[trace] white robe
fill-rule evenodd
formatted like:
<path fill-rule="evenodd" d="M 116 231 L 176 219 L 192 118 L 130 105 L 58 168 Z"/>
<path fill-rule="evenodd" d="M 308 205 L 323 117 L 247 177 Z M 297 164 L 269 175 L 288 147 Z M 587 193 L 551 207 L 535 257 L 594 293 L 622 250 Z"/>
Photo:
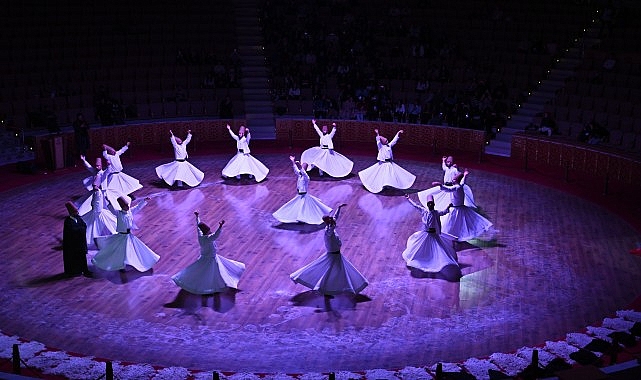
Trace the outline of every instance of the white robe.
<path fill-rule="evenodd" d="M 192 135 L 188 134 L 185 140 L 180 145 L 176 141 L 175 136 L 171 135 L 170 140 L 174 149 L 175 161 L 161 165 L 155 168 L 156 173 L 159 178 L 164 180 L 169 186 L 173 185 L 175 181 L 181 181 L 191 187 L 198 186 L 204 178 L 204 173 L 187 161 L 188 155 L 187 146 L 191 140 Z"/>
<path fill-rule="evenodd" d="M 250 154 L 249 143 L 251 137 L 250 133 L 240 138 L 230 130 L 229 132 L 232 137 L 237 143 L 237 153 L 234 157 L 233 156 L 221 172 L 224 177 L 231 178 L 244 174 L 252 175 L 258 183 L 265 179 L 269 171 L 269 170 L 265 165 Z"/>
<path fill-rule="evenodd" d="M 446 267 L 451 266 L 449 270 L 444 274 L 446 279 L 451 280 L 458 280 L 461 276 L 461 272 L 457 260 L 457 255 L 449 241 L 444 241 L 441 235 L 441 228 L 440 217 L 447 214 L 447 210 L 443 211 L 429 210 L 410 200 L 410 202 L 415 208 L 421 212 L 422 216 L 423 229 L 414 233 L 408 238 L 405 251 L 404 249 L 402 256 L 408 266 L 415 268 L 428 273 L 439 273 Z"/>
<path fill-rule="evenodd" d="M 339 178 L 347 176 L 351 173 L 353 166 L 353 162 L 346 157 L 334 150 L 333 140 L 336 130 L 335 126 L 329 134 L 323 134 L 316 124 L 313 124 L 315 129 L 320 138 L 320 142 L 319 146 L 309 148 L 302 153 L 300 161 L 309 164 L 307 171 L 312 170 L 315 166 L 332 177 Z"/>
<path fill-rule="evenodd" d="M 327 225 L 324 231 L 324 237 L 326 252 L 318 258 L 296 271 L 290 274 L 290 278 L 295 282 L 324 294 L 330 295 L 348 292 L 349 293 L 360 293 L 368 284 L 367 279 L 341 254 L 340 250 L 342 243 L 338 235 L 335 230 L 335 225 Z M 337 221 L 340 211 L 340 209 L 334 217 Z"/>
<path fill-rule="evenodd" d="M 455 237 L 459 241 L 467 241 L 475 238 L 479 236 L 489 229 L 493 224 L 488 220 L 477 212 L 474 208 L 465 205 L 465 192 L 464 185 L 465 177 L 461 182 L 450 186 L 440 186 L 441 191 L 452 193 L 452 201 L 453 207 L 448 214 L 442 217 L 442 232 Z"/>
<path fill-rule="evenodd" d="M 298 168 L 296 164 L 292 165 L 297 178 L 297 195 L 273 213 L 274 218 L 278 220 L 282 223 L 297 223 L 299 222 L 318 225 L 323 223 L 323 216 L 328 215 L 332 210 L 332 208 L 323 204 L 321 200 L 307 193 L 309 182 L 310 180 L 308 175 L 305 171 Z"/>
<path fill-rule="evenodd" d="M 112 155 L 105 151 L 103 151 L 103 156 L 108 163 L 108 166 L 106 170 L 106 185 L 105 187 L 107 199 L 111 202 L 114 207 L 117 207 L 117 202 L 114 201 L 121 195 L 128 195 L 143 187 L 137 179 L 122 172 L 123 168 L 120 158 L 121 155 L 128 150 L 128 146 L 126 145 Z"/>
<path fill-rule="evenodd" d="M 426 201 L 427 195 L 432 195 L 434 199 L 436 209 L 445 209 L 452 201 L 452 193 L 439 191 L 430 194 L 419 192 L 419 199 L 424 206 L 426 206 Z M 456 177 L 461 173 L 455 165 L 448 167 L 443 161 L 442 168 L 444 172 L 443 184 L 449 186 L 453 184 Z M 464 204 L 469 207 L 477 208 L 471 188 L 467 184 L 463 184 L 466 196 Z"/>
<path fill-rule="evenodd" d="M 81 216 L 87 225 L 86 236 L 88 248 L 97 248 L 95 241 L 96 237 L 111 235 L 116 233 L 117 219 L 113 213 L 104 207 L 104 195 L 101 189 L 97 189 L 92 192 L 91 202 L 92 210 Z"/>
<path fill-rule="evenodd" d="M 133 216 L 144 207 L 147 201 L 142 201 L 128 211 L 119 210 L 117 214 L 117 233 L 112 235 L 95 238 L 99 251 L 92 260 L 93 264 L 97 267 L 104 270 L 111 271 L 125 269 L 126 265 L 130 265 L 140 272 L 144 272 L 152 268 L 158 261 L 161 258 L 130 231 L 134 227 Z"/>
<path fill-rule="evenodd" d="M 100 184 L 99 188 L 104 191 L 106 187 L 106 183 L 107 175 L 105 170 L 99 170 L 90 165 L 86 160 L 82 160 L 85 167 L 92 175 L 83 179 L 83 185 L 87 191 L 84 195 L 77 199 L 74 203 L 78 209 L 79 215 L 83 216 L 89 212 L 91 212 L 93 207 L 92 205 L 93 185 L 97 180 Z M 108 206 L 106 197 L 102 197 L 104 202 L 103 207 L 105 208 Z"/>
<path fill-rule="evenodd" d="M 219 237 L 221 233 L 221 226 L 214 233 L 207 235 L 203 234 L 200 228 L 197 227 L 198 233 L 198 240 L 200 247 L 200 255 L 197 260 L 173 276 L 172 279 L 179 287 L 193 294 L 211 294 L 221 292 L 229 288 L 237 289 L 240 278 L 245 269 L 245 264 L 240 262 L 228 259 L 217 254 L 217 246 L 216 241 Z"/>
<path fill-rule="evenodd" d="M 392 148 L 397 142 L 400 136 L 398 132 L 390 143 L 386 145 L 382 144 L 380 140 L 380 136 L 376 136 L 376 141 L 378 149 L 377 162 L 373 165 L 359 172 L 358 174 L 363 185 L 367 190 L 373 193 L 380 193 L 386 185 L 397 189 L 409 189 L 412 185 L 417 177 L 398 165 L 393 160 L 393 155 Z"/>

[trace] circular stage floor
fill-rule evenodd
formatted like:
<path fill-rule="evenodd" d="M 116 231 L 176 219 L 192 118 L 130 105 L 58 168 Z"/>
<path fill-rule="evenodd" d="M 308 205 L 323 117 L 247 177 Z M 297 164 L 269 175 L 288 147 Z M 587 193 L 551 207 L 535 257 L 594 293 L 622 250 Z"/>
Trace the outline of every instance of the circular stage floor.
<path fill-rule="evenodd" d="M 95 271 L 95 278 L 63 278 L 61 247 L 64 202 L 84 194 L 81 181 L 87 172 L 74 171 L 42 182 L 0 193 L 3 276 L 0 282 L 0 330 L 59 349 L 112 360 L 206 370 L 299 373 L 431 365 L 437 362 L 454 362 L 540 344 L 564 337 L 567 332 L 578 331 L 630 303 L 641 291 L 641 260 L 627 253 L 641 238 L 632 227 L 603 208 L 567 194 L 526 181 L 476 170 L 468 180 L 483 214 L 495 224 L 492 231 L 457 248 L 464 275 L 459 283 L 420 277 L 408 269 L 400 256 L 408 237 L 419 228 L 420 215 L 397 190 L 372 195 L 363 188 L 356 174 L 338 181 L 313 174 L 309 192 L 328 204 L 347 203 L 338 227 L 345 254 L 370 282 L 360 296 L 338 296 L 329 300 L 289 280 L 289 274 L 323 253 L 322 231 L 316 226 L 280 225 L 270 214 L 295 195 L 295 180 L 286 154 L 256 154 L 270 169 L 268 179 L 258 184 L 248 179 L 226 181 L 219 176 L 230 155 L 198 156 L 190 160 L 207 174 L 201 187 L 174 191 L 155 178 L 154 167 L 169 160 L 155 160 L 130 163 L 124 158 L 125 172 L 141 180 L 144 186 L 135 196 L 153 198 L 137 217 L 137 235 L 162 257 L 151 273 Z M 201 298 L 180 291 L 169 278 L 198 257 L 193 213 L 196 209 L 211 226 L 223 218 L 227 222 L 219 242 L 220 254 L 247 264 L 239 291 Z M 440 163 L 400 160 L 396 162 L 418 177 L 410 192 L 423 190 L 442 177 Z M 373 163 L 373 157 L 354 156 L 354 174 Z"/>

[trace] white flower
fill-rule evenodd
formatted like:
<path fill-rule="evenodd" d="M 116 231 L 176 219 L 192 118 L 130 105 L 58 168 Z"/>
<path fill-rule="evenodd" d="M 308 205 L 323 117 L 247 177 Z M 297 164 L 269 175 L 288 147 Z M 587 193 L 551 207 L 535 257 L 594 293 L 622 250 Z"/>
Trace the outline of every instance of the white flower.
<path fill-rule="evenodd" d="M 190 376 L 190 372 L 186 368 L 178 367 L 169 367 L 167 368 L 163 368 L 157 371 L 156 372 L 155 376 L 151 377 L 155 380 L 165 380 L 163 379 L 172 380 L 186 379 Z"/>
<path fill-rule="evenodd" d="M 557 356 L 541 348 L 536 348 L 538 353 L 538 364 L 541 368 L 547 366 L 550 362 L 556 358 Z M 527 360 L 531 363 L 533 354 L 535 348 L 527 347 L 523 347 L 518 349 L 516 354 L 521 357 Z"/>
<path fill-rule="evenodd" d="M 461 372 L 462 370 L 458 363 L 441 363 L 443 372 Z M 435 364 L 428 368 L 431 372 L 436 373 L 437 368 L 438 364 Z"/>
<path fill-rule="evenodd" d="M 398 374 L 401 379 L 410 379 L 415 380 L 432 379 L 434 378 L 431 374 L 427 372 L 425 368 L 415 367 L 408 366 L 398 371 Z"/>
<path fill-rule="evenodd" d="M 191 376 L 193 380 L 212 380 L 213 376 L 213 371 L 207 372 L 209 371 L 200 371 L 198 372 L 192 372 Z M 223 379 L 227 379 L 221 374 L 220 373 L 220 378 Z"/>
<path fill-rule="evenodd" d="M 591 334 L 601 339 L 611 343 L 613 339 L 607 336 L 615 331 L 604 327 L 587 326 L 587 331 Z"/>
<path fill-rule="evenodd" d="M 114 377 L 122 380 L 129 379 L 144 379 L 151 378 L 156 372 L 154 368 L 150 365 L 146 364 L 136 365 L 138 364 L 127 365 L 123 365 L 117 362 L 113 362 L 113 367 Z"/>
<path fill-rule="evenodd" d="M 335 372 L 335 377 L 337 380 L 341 380 L 364 379 L 364 376 L 359 374 L 347 371 L 337 371 L 339 372 Z"/>
<path fill-rule="evenodd" d="M 236 373 L 227 377 L 227 379 L 232 380 L 256 380 L 260 379 L 260 377 L 252 373 L 246 373 L 242 372 L 244 373 Z"/>
<path fill-rule="evenodd" d="M 263 378 L 263 379 L 276 380 L 294 380 L 295 378 L 289 375 L 282 373 L 278 373 L 274 374 L 271 374 L 264 377 Z"/>
<path fill-rule="evenodd" d="M 45 351 L 38 355 L 26 360 L 27 365 L 41 370 L 46 373 L 51 373 L 51 370 L 59 365 L 64 361 L 69 360 L 69 356 L 67 353 L 60 351 Z"/>
<path fill-rule="evenodd" d="M 463 364 L 464 368 L 470 373 L 475 376 L 479 380 L 484 380 L 489 379 L 489 374 L 488 370 L 491 369 L 498 371 L 501 371 L 497 366 L 488 360 L 473 358 L 468 358 Z"/>
<path fill-rule="evenodd" d="M 311 373 L 306 373 L 299 376 L 298 379 L 301 380 L 327 380 L 329 376 L 325 374 L 319 373 L 313 373 L 309 372 Z"/>
<path fill-rule="evenodd" d="M 630 310 L 622 310 L 615 312 L 618 317 L 624 318 L 633 322 L 641 322 L 641 312 Z"/>
<path fill-rule="evenodd" d="M 21 359 L 26 360 L 33 357 L 47 349 L 45 345 L 41 343 L 33 341 L 35 342 L 27 342 L 19 344 L 18 348 L 20 355 Z"/>
<path fill-rule="evenodd" d="M 568 333 L 566 336 L 566 341 L 570 344 L 580 348 L 583 348 L 594 340 L 594 338 L 586 334 L 580 333 Z"/>
<path fill-rule="evenodd" d="M 567 363 L 572 365 L 576 363 L 573 359 L 571 359 L 569 355 L 573 353 L 578 351 L 579 349 L 575 347 L 568 344 L 564 341 L 546 341 L 544 349 L 557 356 L 565 360 Z"/>
<path fill-rule="evenodd" d="M 68 360 L 63 360 L 58 366 L 45 373 L 49 373 L 57 375 L 61 375 L 68 379 L 77 379 L 81 380 L 90 378 L 95 379 L 99 378 L 105 374 L 105 363 L 98 362 L 90 357 L 69 357 Z"/>
<path fill-rule="evenodd" d="M 602 326 L 604 327 L 619 331 L 623 331 L 628 332 L 634 326 L 635 322 L 629 321 L 623 318 L 604 318 Z"/>
<path fill-rule="evenodd" d="M 531 361 L 523 358 L 514 354 L 494 353 L 490 356 L 490 360 L 500 368 L 501 368 L 504 373 L 510 376 L 514 376 L 525 369 L 529 365 Z"/>
<path fill-rule="evenodd" d="M 382 369 L 374 369 L 372 370 L 368 370 L 367 369 L 365 378 L 367 379 L 388 380 L 394 380 L 398 379 L 394 372 L 388 370 Z"/>
<path fill-rule="evenodd" d="M 13 350 L 13 344 L 19 344 L 20 342 L 19 338 L 15 336 L 8 336 L 0 333 L 0 358 L 12 358 Z"/>

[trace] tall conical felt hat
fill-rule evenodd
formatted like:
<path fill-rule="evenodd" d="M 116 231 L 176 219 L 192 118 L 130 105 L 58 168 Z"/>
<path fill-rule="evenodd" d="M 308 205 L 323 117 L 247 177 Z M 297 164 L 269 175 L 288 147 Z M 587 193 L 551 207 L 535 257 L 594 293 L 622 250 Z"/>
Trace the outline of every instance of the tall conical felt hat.
<path fill-rule="evenodd" d="M 78 213 L 78 209 L 77 208 L 72 202 L 68 201 L 65 204 L 65 206 L 70 215 L 74 215 Z"/>

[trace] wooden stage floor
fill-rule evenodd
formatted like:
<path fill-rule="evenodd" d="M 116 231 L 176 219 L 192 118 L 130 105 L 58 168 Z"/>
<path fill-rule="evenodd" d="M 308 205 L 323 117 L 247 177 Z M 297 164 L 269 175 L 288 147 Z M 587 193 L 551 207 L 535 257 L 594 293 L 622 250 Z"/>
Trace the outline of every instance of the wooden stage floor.
<path fill-rule="evenodd" d="M 641 291 L 641 259 L 628 253 L 641 241 L 638 231 L 608 210 L 566 193 L 519 179 L 477 170 L 468 179 L 483 213 L 496 225 L 492 232 L 458 248 L 464 276 L 458 283 L 414 276 L 400 257 L 408 237 L 419 227 L 420 216 L 398 191 L 370 195 L 361 185 L 357 175 L 338 181 L 313 175 L 309 191 L 329 205 L 348 203 L 338 227 L 345 254 L 371 283 L 358 297 L 338 296 L 328 301 L 291 281 L 287 275 L 323 253 L 322 231 L 317 226 L 281 225 L 270 214 L 295 195 L 295 182 L 287 153 L 254 154 L 271 169 L 265 182 L 223 180 L 219 175 L 230 154 L 199 155 L 190 160 L 207 174 L 201 187 L 171 191 L 155 178 L 154 167 L 170 159 L 129 162 L 124 157 L 125 172 L 140 179 L 144 186 L 135 196 L 153 198 L 138 216 L 136 234 L 162 257 L 151 273 L 95 271 L 96 278 L 62 278 L 61 240 L 65 201 L 83 195 L 81 180 L 87 173 L 78 171 L 0 193 L 3 276 L 0 282 L 0 330 L 62 350 L 113 360 L 206 370 L 299 373 L 431 365 L 439 361 L 454 362 L 541 344 L 579 330 L 628 305 Z M 180 292 L 169 278 L 199 256 L 192 211 L 200 210 L 202 219 L 212 225 L 223 219 L 227 221 L 219 242 L 220 254 L 247 264 L 238 292 L 202 298 Z M 396 162 L 418 176 L 413 193 L 442 178 L 440 163 L 400 160 Z M 353 156 L 355 173 L 373 163 L 373 156 Z"/>

